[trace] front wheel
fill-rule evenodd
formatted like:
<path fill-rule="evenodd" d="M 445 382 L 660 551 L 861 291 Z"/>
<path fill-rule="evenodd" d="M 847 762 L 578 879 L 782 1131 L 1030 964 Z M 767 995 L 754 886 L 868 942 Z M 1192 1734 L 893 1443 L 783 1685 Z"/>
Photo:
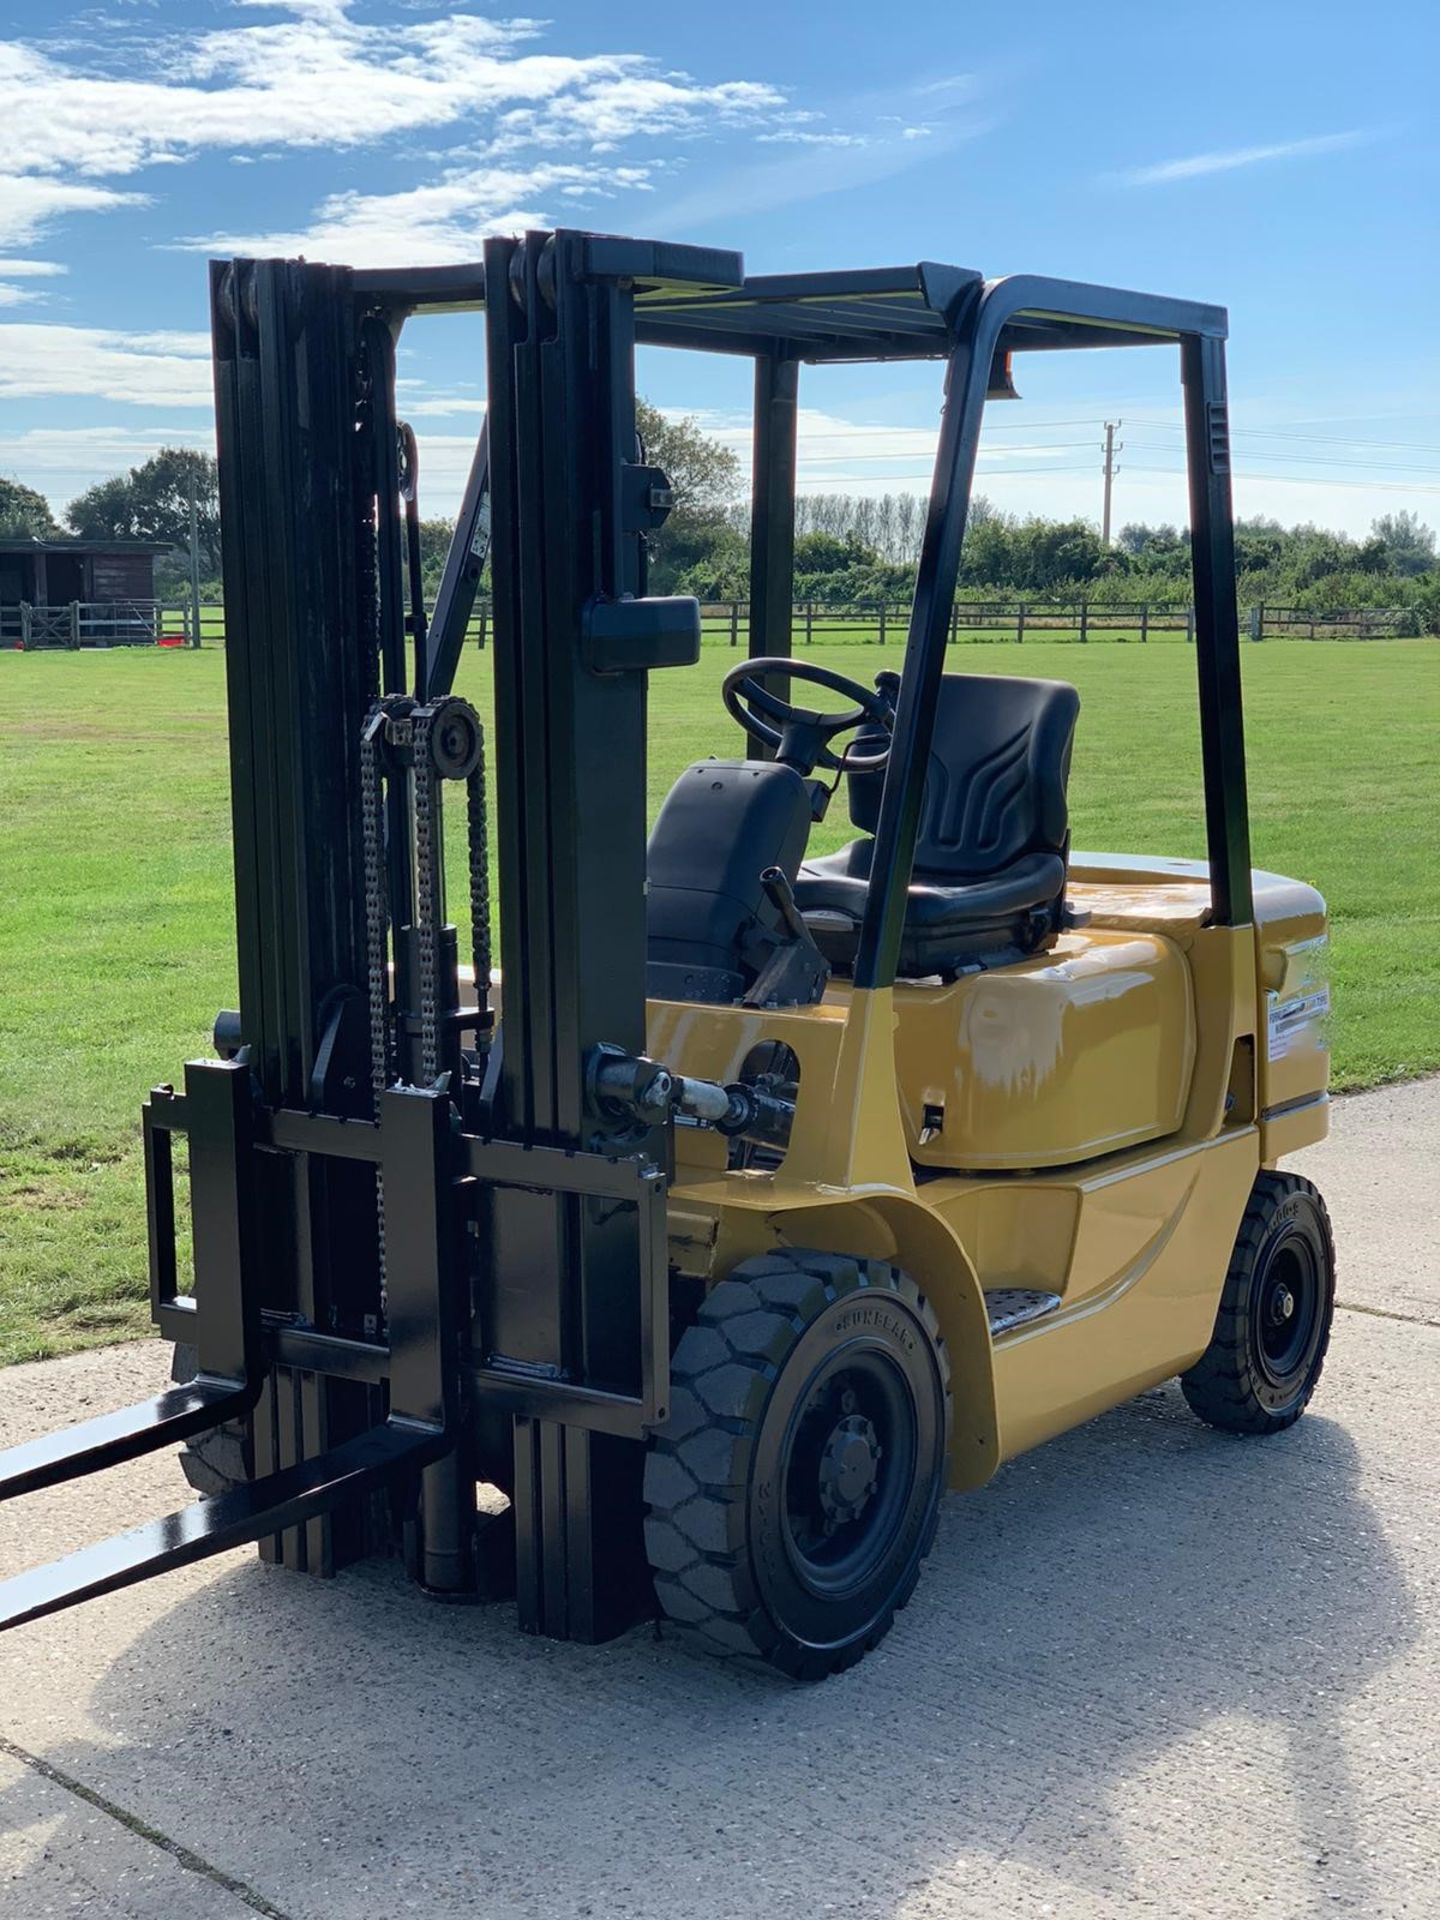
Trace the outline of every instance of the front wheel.
<path fill-rule="evenodd" d="M 837 1255 L 785 1250 L 740 1265 L 710 1293 L 673 1357 L 671 1417 L 652 1445 L 645 1476 L 647 1549 L 662 1610 L 704 1651 L 755 1658 L 797 1679 L 817 1679 L 852 1665 L 881 1640 L 912 1593 L 936 1529 L 950 1440 L 949 1367 L 935 1315 L 912 1280 L 896 1268 Z"/>
<path fill-rule="evenodd" d="M 191 1487 L 203 1496 L 212 1497 L 235 1490 L 252 1478 L 252 1448 L 249 1418 L 241 1418 L 193 1434 L 182 1444 L 179 1457 L 182 1470 Z M 176 1343 L 172 1354 L 171 1379 L 179 1384 L 189 1384 L 199 1373 L 198 1347 L 187 1343 Z"/>
<path fill-rule="evenodd" d="M 1204 1421 L 1228 1431 L 1259 1436 L 1282 1430 L 1300 1418 L 1320 1378 L 1329 1342 L 1335 1302 L 1335 1254 L 1329 1218 L 1323 1199 L 1312 1183 L 1292 1173 L 1262 1172 L 1257 1178 L 1232 1255 L 1209 1348 L 1179 1382 L 1188 1404 Z"/>

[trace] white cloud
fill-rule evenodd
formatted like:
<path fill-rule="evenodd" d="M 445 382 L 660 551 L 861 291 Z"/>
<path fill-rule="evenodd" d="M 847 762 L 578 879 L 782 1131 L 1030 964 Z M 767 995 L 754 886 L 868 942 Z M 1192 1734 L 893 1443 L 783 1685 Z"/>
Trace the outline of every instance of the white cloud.
<path fill-rule="evenodd" d="M 643 54 L 573 57 L 524 50 L 542 29 L 534 20 L 491 20 L 460 12 L 432 20 L 362 24 L 342 0 L 267 0 L 264 9 L 291 17 L 155 41 L 152 71 L 138 75 L 92 71 L 31 42 L 0 44 L 0 96 L 5 97 L 7 145 L 29 172 L 112 177 L 214 148 L 241 152 L 263 146 L 350 148 L 396 133 L 456 125 L 482 114 L 499 115 L 502 139 L 574 139 L 600 149 L 639 134 L 702 130 L 715 121 L 741 122 L 782 104 L 777 88 L 749 81 L 698 82 L 686 75 L 661 73 Z"/>
<path fill-rule="evenodd" d="M 969 73 L 956 73 L 917 85 L 913 90 L 918 97 L 942 97 L 947 103 L 956 101 L 973 99 L 979 90 L 976 75 Z"/>
<path fill-rule="evenodd" d="M 802 407 L 797 412 L 797 470 L 801 488 L 867 493 L 925 490 L 937 446 L 940 376 L 936 373 L 937 424 L 914 426 L 858 422 L 822 409 Z M 1029 432 L 1012 446 L 1001 436 L 982 442 L 980 479 L 1012 476 L 1006 473 L 1007 463 L 1027 469 L 1075 460 L 1067 445 L 1037 443 Z M 749 415 L 703 410 L 693 414 L 702 429 L 737 452 L 748 468 L 752 431 Z M 1035 427 L 1036 434 L 1051 431 L 1043 422 Z M 661 409 L 676 418 L 682 410 Z"/>
<path fill-rule="evenodd" d="M 96 483 L 145 462 L 163 447 L 184 446 L 213 452 L 213 428 L 208 424 L 162 424 L 151 427 L 133 428 L 102 425 L 72 429 L 35 428 L 22 433 L 0 434 L 0 474 L 19 479 L 44 493 L 56 509 Z"/>
<path fill-rule="evenodd" d="M 719 131 L 799 119 L 777 86 L 749 79 L 698 80 L 636 52 L 560 55 L 535 46 L 547 23 L 447 11 L 435 18 L 358 19 L 351 0 L 236 0 L 241 24 L 106 44 L 103 61 L 83 42 L 0 41 L 0 75 L 10 172 L 0 173 L 0 245 L 25 246 L 60 215 L 145 203 L 145 197 L 99 183 L 218 150 L 239 166 L 307 147 L 341 151 L 409 135 L 416 145 L 437 130 L 460 130 L 419 157 L 444 170 L 437 179 L 403 193 L 339 192 L 283 232 L 217 236 L 194 244 L 305 252 L 345 262 L 446 261 L 472 253 L 483 234 L 544 221 L 542 193 L 559 192 L 568 200 L 644 186 L 658 163 L 597 168 L 593 160 L 631 142 L 701 138 Z"/>
<path fill-rule="evenodd" d="M 921 130 L 932 137 L 923 145 L 908 129 L 893 137 L 863 139 L 841 146 L 806 146 L 787 158 L 766 158 L 762 164 L 739 167 L 677 198 L 665 208 L 662 220 L 648 223 L 659 233 L 673 234 L 846 191 L 854 191 L 907 170 L 922 158 L 933 159 L 965 139 L 977 137 L 988 129 L 987 122 Z"/>
<path fill-rule="evenodd" d="M 756 136 L 760 144 L 791 144 L 805 146 L 854 146 L 864 144 L 864 136 L 840 132 L 823 132 L 792 128 L 785 128 Z"/>
<path fill-rule="evenodd" d="M 43 300 L 45 296 L 41 290 L 12 284 L 17 280 L 46 278 L 64 274 L 67 270 L 62 264 L 51 261 L 18 257 L 0 257 L 0 303 L 0 307 L 11 307 Z"/>
<path fill-rule="evenodd" d="M 183 244 L 200 251 L 265 256 L 302 254 L 313 259 L 372 266 L 441 264 L 475 257 L 486 234 L 516 231 L 549 224 L 538 197 L 558 192 L 568 198 L 597 196 L 617 189 L 644 190 L 649 179 L 646 168 L 549 165 L 455 169 L 436 183 L 388 194 L 340 193 L 324 201 L 306 228 L 243 234 L 213 234 L 192 238 Z"/>
<path fill-rule="evenodd" d="M 772 86 L 747 82 L 724 82 L 698 89 L 687 77 L 620 70 L 596 84 L 555 97 L 539 108 L 513 108 L 499 122 L 501 137 L 546 145 L 580 142 L 599 154 L 610 151 L 637 136 L 690 135 L 719 126 L 747 126 L 782 105 L 783 95 Z"/>
<path fill-rule="evenodd" d="M 424 380 L 400 378 L 396 380 L 397 399 L 400 413 L 409 420 L 425 417 L 453 417 L 457 415 L 482 416 L 486 410 L 486 402 L 474 394 L 461 394 L 432 390 Z"/>
<path fill-rule="evenodd" d="M 1322 155 L 1365 144 L 1377 136 L 1367 130 L 1350 130 L 1291 141 L 1208 152 L 1163 162 L 1125 172 L 1115 177 L 1130 185 L 1161 184 L 1233 170 L 1271 161 Z"/>
<path fill-rule="evenodd" d="M 12 322 L 0 324 L 0 399 L 72 395 L 150 406 L 211 406 L 213 398 L 208 333 L 169 331 L 129 333 L 76 326 Z"/>
<path fill-rule="evenodd" d="M 23 246 L 33 242 L 49 224 L 62 215 L 77 212 L 106 210 L 125 205 L 146 204 L 147 196 L 78 182 L 0 171 L 0 245 Z M 6 113 L 7 140 L 13 154 L 16 144 L 11 131 L 15 114 L 15 102 L 7 98 Z M 0 70 L 0 96 L 4 96 L 5 84 Z M 3 65 L 4 49 L 0 47 L 0 69 Z M 13 262 L 5 270 L 14 272 Z"/>
<path fill-rule="evenodd" d="M 789 110 L 775 116 L 775 123 L 756 135 L 756 146 L 786 144 L 795 150 L 783 157 L 767 151 L 758 164 L 741 165 L 680 196 L 665 208 L 662 221 L 649 223 L 658 232 L 673 233 L 862 187 L 904 172 L 923 159 L 931 160 L 988 131 L 992 123 L 972 107 L 978 88 L 974 76 L 956 75 L 935 82 L 855 95 L 835 107 L 828 125 L 816 128 L 798 124 L 818 117 Z"/>

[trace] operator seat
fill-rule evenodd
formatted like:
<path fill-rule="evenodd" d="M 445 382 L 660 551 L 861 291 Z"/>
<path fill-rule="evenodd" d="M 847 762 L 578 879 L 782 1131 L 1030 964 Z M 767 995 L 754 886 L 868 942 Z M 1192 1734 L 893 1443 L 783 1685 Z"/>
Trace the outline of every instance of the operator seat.
<path fill-rule="evenodd" d="M 973 966 L 1003 964 L 1049 945 L 1064 923 L 1068 835 L 1067 780 L 1080 697 L 1067 682 L 951 673 L 941 679 L 898 969 L 902 977 L 948 976 Z M 795 900 L 816 943 L 834 969 L 852 969 L 868 894 L 875 841 L 866 836 L 832 855 L 806 859 L 794 884 Z M 868 836 L 876 830 L 885 775 L 883 769 L 849 774 L 849 817 Z M 862 731 L 854 737 L 858 748 L 871 737 Z"/>
<path fill-rule="evenodd" d="M 823 785 L 778 762 L 711 759 L 694 764 L 677 779 L 652 828 L 647 850 L 648 995 L 653 998 L 728 1004 L 759 995 L 757 1004 L 814 1004 L 822 997 L 829 969 L 789 897 L 813 821 L 823 813 L 828 794 Z"/>

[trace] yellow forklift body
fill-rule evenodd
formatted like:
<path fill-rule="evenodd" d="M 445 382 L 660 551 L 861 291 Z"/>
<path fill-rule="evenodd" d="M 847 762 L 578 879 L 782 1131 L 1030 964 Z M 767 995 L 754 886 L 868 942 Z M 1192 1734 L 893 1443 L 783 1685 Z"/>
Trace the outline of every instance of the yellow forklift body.
<path fill-rule="evenodd" d="M 1205 870 L 1189 862 L 1078 855 L 1072 867 L 1073 926 L 1045 953 L 1006 967 L 864 992 L 836 980 L 816 1006 L 772 1008 L 651 1001 L 648 1046 L 683 1073 L 730 1081 L 757 1048 L 780 1042 L 798 1061 L 797 1116 L 780 1163 L 740 1165 L 720 1135 L 679 1127 L 669 1212 L 674 1267 L 713 1284 L 742 1261 L 788 1246 L 890 1261 L 912 1273 L 935 1307 L 951 1356 L 957 1413 L 951 1484 L 977 1486 L 1004 1460 L 1188 1368 L 1208 1346 L 1222 1282 L 1212 1248 L 1234 1241 L 1258 1170 L 1327 1130 L 1323 899 L 1305 884 L 1256 871 L 1253 926 L 1210 927 Z M 1044 1317 L 992 1334 L 986 1296 L 1018 1290 L 1059 1297 Z"/>

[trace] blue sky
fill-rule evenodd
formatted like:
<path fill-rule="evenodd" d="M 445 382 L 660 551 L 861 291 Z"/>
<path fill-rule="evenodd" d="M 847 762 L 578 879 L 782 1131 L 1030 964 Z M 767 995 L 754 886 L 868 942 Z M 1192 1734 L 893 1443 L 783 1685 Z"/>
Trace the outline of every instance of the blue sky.
<path fill-rule="evenodd" d="M 1429 0 L 1206 0 L 1195 6 L 1036 0 L 1015 9 L 947 0 L 859 8 L 839 0 L 730 0 L 704 8 L 554 4 L 543 22 L 430 0 L 26 0 L 0 8 L 0 465 L 59 501 L 166 442 L 206 444 L 210 430 L 205 258 L 210 252 L 281 252 L 392 264 L 465 258 L 487 231 L 566 223 L 741 247 L 752 272 L 882 264 L 925 257 L 1137 286 L 1229 305 L 1238 509 L 1364 531 L 1376 515 L 1410 507 L 1440 525 L 1440 222 L 1440 6 Z M 1024 366 L 1023 405 L 994 409 L 979 484 L 1000 506 L 1098 516 L 1101 423 L 1122 421 L 1116 519 L 1184 519 L 1174 356 L 1148 353 L 1038 357 Z M 921 488 L 935 429 L 937 369 L 819 371 L 802 382 L 802 487 Z M 484 397 L 478 321 L 448 320 L 412 330 L 401 366 L 404 403 L 422 437 L 426 511 L 453 509 Z M 695 412 L 743 451 L 744 369 L 687 356 L 645 355 L 640 385 L 659 405 Z"/>

